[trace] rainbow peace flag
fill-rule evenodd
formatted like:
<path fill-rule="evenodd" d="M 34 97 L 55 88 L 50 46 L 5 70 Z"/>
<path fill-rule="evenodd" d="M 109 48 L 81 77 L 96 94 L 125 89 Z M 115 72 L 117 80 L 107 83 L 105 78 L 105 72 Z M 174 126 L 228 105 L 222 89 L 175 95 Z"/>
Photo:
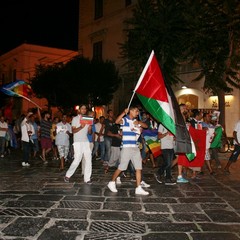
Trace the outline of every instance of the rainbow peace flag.
<path fill-rule="evenodd" d="M 0 89 L 0 91 L 4 93 L 9 96 L 16 97 L 27 97 L 27 98 L 32 96 L 33 92 L 31 86 L 24 81 L 22 80 L 17 80 L 14 82 L 12 82 L 8 84 L 3 85 Z"/>
<path fill-rule="evenodd" d="M 142 134 L 144 138 L 147 145 L 151 151 L 154 157 L 155 158 L 161 155 L 161 147 L 160 143 L 158 139 L 158 130 L 156 129 L 151 129 L 153 130 L 147 129 L 149 130 L 143 130 Z"/>

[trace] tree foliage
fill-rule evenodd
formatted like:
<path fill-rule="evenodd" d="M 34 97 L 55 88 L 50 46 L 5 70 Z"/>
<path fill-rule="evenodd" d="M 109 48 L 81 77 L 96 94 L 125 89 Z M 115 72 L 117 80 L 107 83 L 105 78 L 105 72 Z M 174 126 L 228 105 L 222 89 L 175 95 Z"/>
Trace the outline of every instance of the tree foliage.
<path fill-rule="evenodd" d="M 221 122 L 224 126 L 225 116 L 224 93 L 229 93 L 234 88 L 240 88 L 239 79 L 240 41 L 240 4 L 239 0 L 170 0 L 139 0 L 137 8 L 133 11 L 133 17 L 126 22 L 126 29 L 127 39 L 125 43 L 121 44 L 121 56 L 126 60 L 126 64 L 134 66 L 137 71 L 141 71 L 147 60 L 151 51 L 154 50 L 163 72 L 166 81 L 172 84 L 179 82 L 177 67 L 184 61 L 190 63 L 197 62 L 202 69 L 199 75 L 193 82 L 205 78 L 203 89 L 218 95 L 221 114 Z"/>
<path fill-rule="evenodd" d="M 74 58 L 65 64 L 59 63 L 50 66 L 40 65 L 37 66 L 35 75 L 32 79 L 32 87 L 35 93 L 40 97 L 44 97 L 47 99 L 50 106 L 57 106 L 63 109 L 69 108 L 81 103 L 88 104 L 92 106 L 105 105 L 110 103 L 117 88 L 120 80 L 119 77 L 118 72 L 113 62 L 109 61 L 105 61 L 90 60 L 79 56 Z"/>

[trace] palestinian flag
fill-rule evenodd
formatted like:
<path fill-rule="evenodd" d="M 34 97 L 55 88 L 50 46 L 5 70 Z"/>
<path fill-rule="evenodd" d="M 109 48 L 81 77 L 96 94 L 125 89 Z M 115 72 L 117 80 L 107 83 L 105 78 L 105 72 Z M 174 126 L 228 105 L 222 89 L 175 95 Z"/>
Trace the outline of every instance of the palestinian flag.
<path fill-rule="evenodd" d="M 176 153 L 187 153 L 191 161 L 194 156 L 190 153 L 194 153 L 194 148 L 192 145 L 190 135 L 188 131 L 184 120 L 181 113 L 175 96 L 170 86 L 166 85 L 161 71 L 156 58 L 153 50 L 146 64 L 135 88 L 134 91 L 136 93 L 143 105 L 152 116 L 158 121 L 162 123 L 164 127 L 170 131 L 176 138 Z"/>

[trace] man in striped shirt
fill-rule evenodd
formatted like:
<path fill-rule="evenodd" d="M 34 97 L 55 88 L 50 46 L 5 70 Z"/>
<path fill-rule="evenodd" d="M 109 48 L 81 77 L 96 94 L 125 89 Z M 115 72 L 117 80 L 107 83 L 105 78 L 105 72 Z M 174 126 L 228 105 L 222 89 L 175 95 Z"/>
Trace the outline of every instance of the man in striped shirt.
<path fill-rule="evenodd" d="M 115 182 L 117 178 L 121 172 L 126 170 L 128 166 L 130 160 L 131 160 L 136 170 L 136 185 L 135 194 L 143 195 L 147 195 L 150 193 L 146 191 L 141 187 L 141 182 L 142 160 L 140 150 L 138 147 L 137 142 L 141 132 L 141 128 L 148 128 L 147 124 L 138 120 L 137 119 L 140 110 L 136 107 L 130 107 L 129 109 L 125 109 L 122 114 L 118 116 L 115 122 L 117 124 L 121 124 L 122 130 L 122 148 L 121 152 L 120 163 L 117 170 L 113 173 L 112 180 L 108 184 L 108 188 L 113 192 L 117 192 L 116 186 L 116 182 Z"/>

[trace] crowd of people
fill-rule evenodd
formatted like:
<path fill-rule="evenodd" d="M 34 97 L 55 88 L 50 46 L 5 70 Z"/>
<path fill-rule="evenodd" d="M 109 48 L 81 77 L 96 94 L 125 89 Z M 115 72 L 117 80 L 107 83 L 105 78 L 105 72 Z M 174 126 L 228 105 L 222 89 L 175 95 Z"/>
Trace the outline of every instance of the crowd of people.
<path fill-rule="evenodd" d="M 117 185 L 121 183 L 121 178 L 129 171 L 131 176 L 135 178 L 136 184 L 135 194 L 146 195 L 150 193 L 144 189 L 151 187 L 144 180 L 142 169 L 147 160 L 150 160 L 153 168 L 159 167 L 154 175 L 157 182 L 171 185 L 188 182 L 188 173 L 190 170 L 192 179 L 198 179 L 203 173 L 203 164 L 205 163 L 210 175 L 215 174 L 210 161 L 214 159 L 218 168 L 222 168 L 218 155 L 218 150 L 221 146 L 221 137 L 224 130 L 218 123 L 216 117 L 209 112 L 203 112 L 199 110 L 195 110 L 189 111 L 185 104 L 180 104 L 179 108 L 190 134 L 195 131 L 202 136 L 201 140 L 205 149 L 197 152 L 198 160 L 190 162 L 186 160 L 186 154 L 180 153 L 175 151 L 175 136 L 161 123 L 156 122 L 149 113 L 141 111 L 138 107 L 133 106 L 125 110 L 115 118 L 113 111 L 109 109 L 106 116 L 100 116 L 98 120 L 93 112 L 88 110 L 86 105 L 81 105 L 78 110 L 77 114 L 71 116 L 64 114 L 60 117 L 55 117 L 52 119 L 48 111 L 40 112 L 40 110 L 34 111 L 29 111 L 26 115 L 22 115 L 12 125 L 2 115 L 0 118 L 0 157 L 4 158 L 6 154 L 10 154 L 12 148 L 22 148 L 22 167 L 30 167 L 31 163 L 30 160 L 39 157 L 42 159 L 43 164 L 47 164 L 50 156 L 55 160 L 59 160 L 59 170 L 64 171 L 66 167 L 66 160 L 71 164 L 67 170 L 63 180 L 68 183 L 81 163 L 83 179 L 86 184 L 92 184 L 92 161 L 101 161 L 103 166 L 103 170 L 106 174 L 112 167 L 115 170 L 107 186 L 113 192 L 117 192 Z M 142 133 L 146 129 L 157 130 L 159 143 L 161 150 L 160 160 L 155 159 Z M 240 150 L 240 122 L 237 122 L 233 133 L 235 149 L 224 169 L 225 174 L 230 174 L 229 168 L 232 163 L 237 160 Z M 179 172 L 176 181 L 172 176 L 172 170 L 176 164 Z"/>

